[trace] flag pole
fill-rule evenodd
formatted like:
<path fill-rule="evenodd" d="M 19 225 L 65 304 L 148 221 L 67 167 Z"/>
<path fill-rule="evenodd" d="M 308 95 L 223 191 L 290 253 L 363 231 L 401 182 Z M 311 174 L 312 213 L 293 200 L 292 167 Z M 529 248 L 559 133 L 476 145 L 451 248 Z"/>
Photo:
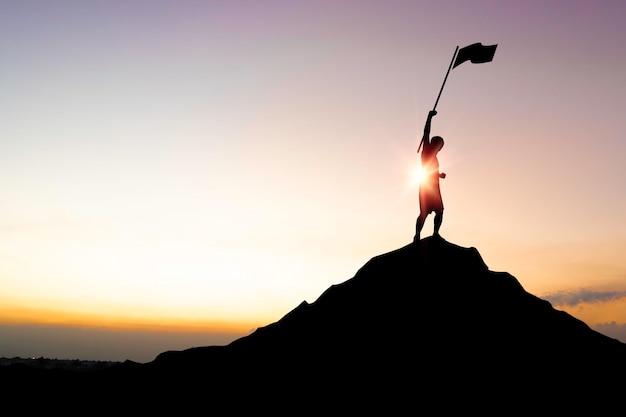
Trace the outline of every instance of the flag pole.
<path fill-rule="evenodd" d="M 440 90 L 434 105 L 432 111 L 435 111 L 437 105 L 443 90 L 449 74 L 453 64 L 459 48 L 457 44 L 453 56 L 445 76 Z M 423 136 L 421 140 L 417 150 L 417 153 L 419 153 L 421 149 L 423 142 Z"/>
<path fill-rule="evenodd" d="M 439 94 L 433 107 L 433 111 L 435 111 L 437 105 L 443 90 L 450 71 L 454 62 L 455 58 L 457 54 L 458 50 L 458 45 L 455 50 L 451 61 L 446 74 L 442 85 Z"/>

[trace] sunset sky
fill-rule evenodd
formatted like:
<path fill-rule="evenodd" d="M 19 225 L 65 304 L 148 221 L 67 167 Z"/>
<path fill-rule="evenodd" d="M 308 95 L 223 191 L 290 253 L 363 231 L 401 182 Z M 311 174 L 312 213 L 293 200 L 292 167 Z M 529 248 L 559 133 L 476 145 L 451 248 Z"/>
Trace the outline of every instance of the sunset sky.
<path fill-rule="evenodd" d="M 498 46 L 492 63 L 464 63 L 450 72 L 433 120 L 432 133 L 446 139 L 438 160 L 447 177 L 441 181 L 445 211 L 441 235 L 459 246 L 476 247 L 491 270 L 509 272 L 531 293 L 549 301 L 603 333 L 626 342 L 626 117 L 626 1 L 404 1 L 396 0 L 60 1 L 0 0 L 0 357 L 41 357 L 149 361 L 162 351 L 202 345 L 221 345 L 281 318 L 303 301 L 314 302 L 329 286 L 348 280 L 371 258 L 411 243 L 419 208 L 415 173 L 420 164 L 416 151 L 428 111 L 433 107 L 455 48 L 478 42 Z M 433 219 L 430 215 L 421 237 L 431 235 Z"/>

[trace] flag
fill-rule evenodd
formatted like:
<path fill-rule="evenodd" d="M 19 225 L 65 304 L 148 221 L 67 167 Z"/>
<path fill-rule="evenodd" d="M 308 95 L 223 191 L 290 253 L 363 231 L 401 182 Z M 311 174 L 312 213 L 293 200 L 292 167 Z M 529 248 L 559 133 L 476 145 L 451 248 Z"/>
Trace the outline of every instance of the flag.
<path fill-rule="evenodd" d="M 458 53 L 454 62 L 453 68 L 455 68 L 459 65 L 468 60 L 474 63 L 484 63 L 492 61 L 496 50 L 497 44 L 493 45 L 486 46 L 479 43 L 475 43 L 462 48 L 458 52 Z"/>

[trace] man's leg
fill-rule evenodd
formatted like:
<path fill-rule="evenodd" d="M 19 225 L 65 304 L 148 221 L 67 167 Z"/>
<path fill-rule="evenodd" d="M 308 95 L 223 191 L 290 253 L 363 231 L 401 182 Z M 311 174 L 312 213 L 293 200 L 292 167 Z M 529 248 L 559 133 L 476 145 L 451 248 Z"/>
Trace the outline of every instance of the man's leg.
<path fill-rule="evenodd" d="M 422 229 L 425 222 L 426 216 L 427 214 L 423 212 L 420 212 L 420 214 L 418 217 L 416 224 L 416 233 L 414 238 L 414 242 L 416 242 L 420 240 L 420 234 Z"/>
<path fill-rule="evenodd" d="M 439 235 L 439 230 L 441 226 L 443 218 L 443 211 L 440 211 L 435 213 L 434 224 L 434 235 Z"/>

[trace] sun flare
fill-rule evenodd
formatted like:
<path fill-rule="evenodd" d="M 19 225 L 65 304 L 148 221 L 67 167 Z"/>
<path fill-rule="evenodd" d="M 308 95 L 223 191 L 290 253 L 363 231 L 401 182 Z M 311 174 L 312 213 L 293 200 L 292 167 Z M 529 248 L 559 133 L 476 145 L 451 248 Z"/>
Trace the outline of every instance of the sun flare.
<path fill-rule="evenodd" d="M 413 170 L 412 181 L 414 185 L 418 185 L 422 183 L 426 177 L 426 172 L 423 167 L 420 166 Z"/>

